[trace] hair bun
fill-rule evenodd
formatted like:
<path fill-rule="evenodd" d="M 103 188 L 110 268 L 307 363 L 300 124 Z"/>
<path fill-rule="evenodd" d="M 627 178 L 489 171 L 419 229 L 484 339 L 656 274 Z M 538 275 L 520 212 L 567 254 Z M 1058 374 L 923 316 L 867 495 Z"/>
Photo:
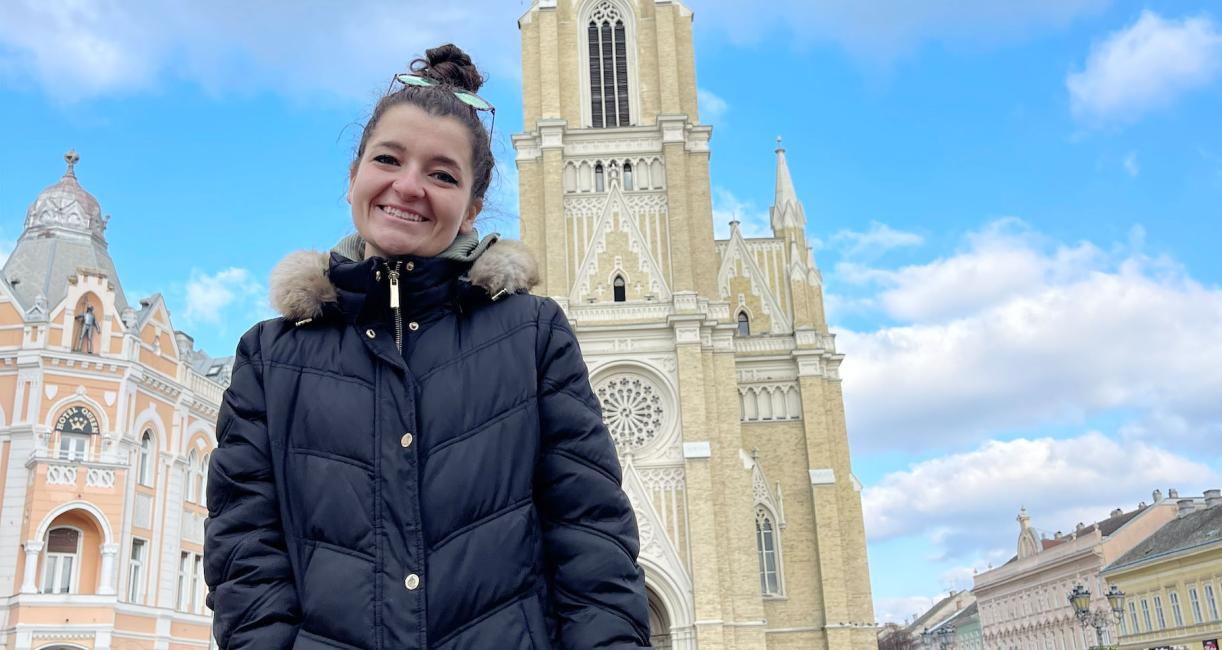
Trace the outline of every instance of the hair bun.
<path fill-rule="evenodd" d="M 412 62 L 411 69 L 418 74 L 455 87 L 472 92 L 477 92 L 485 80 L 473 63 L 469 55 L 456 45 L 450 43 L 426 50 L 426 58 L 417 58 Z"/>

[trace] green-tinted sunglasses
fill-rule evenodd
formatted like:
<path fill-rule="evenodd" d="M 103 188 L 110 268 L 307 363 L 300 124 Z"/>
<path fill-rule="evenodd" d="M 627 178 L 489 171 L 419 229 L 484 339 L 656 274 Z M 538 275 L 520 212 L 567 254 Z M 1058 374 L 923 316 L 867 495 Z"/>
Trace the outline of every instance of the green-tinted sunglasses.
<path fill-rule="evenodd" d="M 477 111 L 488 111 L 492 117 L 489 129 L 489 141 L 491 145 L 496 112 L 495 107 L 485 99 L 469 91 L 451 88 L 454 95 L 461 101 Z M 436 80 L 418 75 L 405 73 L 395 74 L 394 80 L 406 86 L 427 87 L 436 87 L 444 85 Z"/>

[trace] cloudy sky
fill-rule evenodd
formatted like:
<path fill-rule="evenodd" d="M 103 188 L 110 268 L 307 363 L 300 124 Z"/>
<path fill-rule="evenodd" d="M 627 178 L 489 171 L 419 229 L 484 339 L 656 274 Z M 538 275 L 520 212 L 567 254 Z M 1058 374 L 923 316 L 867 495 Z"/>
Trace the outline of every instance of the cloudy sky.
<path fill-rule="evenodd" d="M 1053 533 L 1150 499 L 1153 488 L 1195 493 L 1222 482 L 1222 120 L 1222 10 L 1204 1 L 1030 0 L 1025 2 L 801 0 L 744 3 L 687 0 L 695 11 L 702 120 L 715 126 L 712 162 L 716 230 L 737 216 L 750 234 L 765 235 L 773 182 L 775 137 L 782 134 L 827 289 L 828 311 L 846 359 L 843 372 L 856 471 L 862 481 L 878 619 L 901 620 L 947 588 L 969 586 L 973 571 L 1004 562 L 1015 552 L 1018 508 L 1026 505 L 1037 528 Z M 215 355 L 228 354 L 244 328 L 269 314 L 264 297 L 268 269 L 290 249 L 326 246 L 349 230 L 344 175 L 361 123 L 387 78 L 427 46 L 452 40 L 469 49 L 491 78 L 484 94 L 498 105 L 497 152 L 504 162 L 482 227 L 516 235 L 517 197 L 509 133 L 522 130 L 517 19 L 527 4 L 508 0 L 439 4 L 403 0 L 173 3 L 108 0 L 9 0 L 0 8 L 0 254 L 11 249 L 31 200 L 63 172 L 62 152 L 79 150 L 78 177 L 111 215 L 109 242 L 128 295 L 165 294 L 177 325 Z"/>

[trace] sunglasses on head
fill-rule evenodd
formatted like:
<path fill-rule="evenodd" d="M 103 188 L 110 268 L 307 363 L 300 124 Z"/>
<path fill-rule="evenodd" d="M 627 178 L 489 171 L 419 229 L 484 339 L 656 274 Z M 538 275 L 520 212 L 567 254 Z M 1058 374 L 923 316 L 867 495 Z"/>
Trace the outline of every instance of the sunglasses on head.
<path fill-rule="evenodd" d="M 494 106 L 488 101 L 472 92 L 450 87 L 451 92 L 461 101 L 477 111 L 486 111 L 490 113 L 492 118 L 489 128 L 489 145 L 491 146 L 496 111 Z M 408 73 L 399 73 L 394 76 L 394 81 L 406 86 L 423 87 L 443 87 L 442 83 L 430 78 Z"/>

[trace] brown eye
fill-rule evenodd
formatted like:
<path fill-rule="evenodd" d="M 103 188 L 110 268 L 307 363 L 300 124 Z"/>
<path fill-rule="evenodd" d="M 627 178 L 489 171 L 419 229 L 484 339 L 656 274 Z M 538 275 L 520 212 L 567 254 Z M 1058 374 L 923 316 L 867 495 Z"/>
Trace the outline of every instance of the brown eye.
<path fill-rule="evenodd" d="M 381 154 L 372 158 L 373 161 L 378 163 L 392 165 L 398 165 L 398 161 L 395 157 L 388 154 Z"/>
<path fill-rule="evenodd" d="M 434 177 L 443 182 L 454 185 L 458 185 L 458 180 L 454 178 L 451 174 L 443 171 L 438 171 L 433 174 Z"/>

